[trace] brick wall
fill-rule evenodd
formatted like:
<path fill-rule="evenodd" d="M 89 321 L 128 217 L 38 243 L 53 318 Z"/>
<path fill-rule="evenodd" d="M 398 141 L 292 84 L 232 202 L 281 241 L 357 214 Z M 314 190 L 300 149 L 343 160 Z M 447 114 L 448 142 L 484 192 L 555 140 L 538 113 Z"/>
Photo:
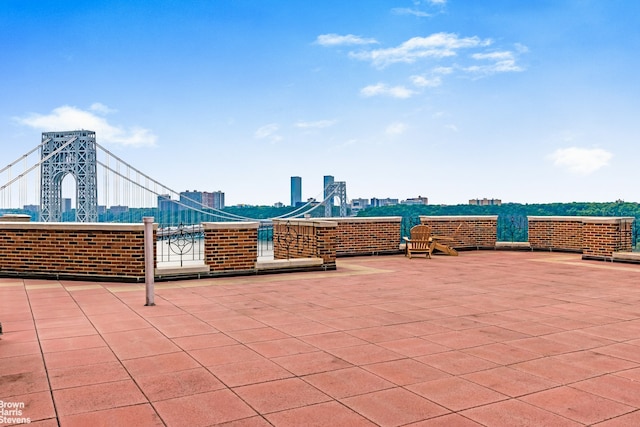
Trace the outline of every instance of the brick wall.
<path fill-rule="evenodd" d="M 497 238 L 497 216 L 420 216 L 421 224 L 432 226 L 432 234 L 437 235 L 456 237 L 451 246 L 457 249 L 473 248 L 474 249 L 494 249 Z"/>
<path fill-rule="evenodd" d="M 597 259 L 608 260 L 612 258 L 614 252 L 623 252 L 632 251 L 632 225 L 635 218 L 603 218 L 591 217 L 583 219 L 583 259 Z"/>
<path fill-rule="evenodd" d="M 258 236 L 258 222 L 211 222 L 202 224 L 204 229 L 204 244 L 205 262 L 210 268 L 210 272 L 218 272 L 227 271 L 231 272 L 248 271 L 252 271 L 256 269 Z"/>
<path fill-rule="evenodd" d="M 336 250 L 336 235 L 337 223 L 334 221 L 312 220 L 308 219 L 302 219 L 298 220 L 273 220 L 274 231 L 273 233 L 274 245 L 274 259 L 311 258 L 323 258 L 323 267 L 328 268 L 335 268 Z"/>
<path fill-rule="evenodd" d="M 359 255 L 381 254 L 390 253 L 399 253 L 399 245 L 401 237 L 401 227 L 402 217 L 355 217 L 351 218 L 332 218 L 331 220 L 337 222 L 336 239 L 336 256 Z"/>
<path fill-rule="evenodd" d="M 528 216 L 528 228 L 529 242 L 532 249 L 541 250 L 551 250 L 582 253 L 583 249 L 583 217 L 569 216 Z"/>
<path fill-rule="evenodd" d="M 32 223 L 2 222 L 0 226 L 0 275 L 22 275 L 52 277 L 90 277 L 104 279 L 131 280 L 144 280 L 145 271 L 144 252 L 144 224 L 93 224 L 71 223 Z"/>
<path fill-rule="evenodd" d="M 635 218 L 629 217 L 584 217 L 562 216 L 547 217 L 531 216 L 527 218 L 529 223 L 529 241 L 533 249 L 564 251 L 582 253 L 584 259 L 611 259 L 614 252 L 632 251 L 632 225 Z"/>

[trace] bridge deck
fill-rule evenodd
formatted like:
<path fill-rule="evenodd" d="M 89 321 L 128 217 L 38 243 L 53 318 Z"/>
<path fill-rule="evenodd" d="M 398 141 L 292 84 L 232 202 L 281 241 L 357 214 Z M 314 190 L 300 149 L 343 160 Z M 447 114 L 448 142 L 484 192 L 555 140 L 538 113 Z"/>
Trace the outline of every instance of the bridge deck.
<path fill-rule="evenodd" d="M 640 266 L 583 261 L 575 254 L 489 251 L 461 253 L 460 257 L 435 257 L 430 260 L 394 256 L 339 259 L 337 271 L 170 282 L 157 284 L 156 307 L 144 307 L 144 288 L 139 285 L 0 279 L 0 318 L 5 332 L 0 341 L 0 401 L 21 405 L 21 415 L 44 425 L 209 425 L 240 420 L 247 425 L 402 425 L 424 421 L 423 425 L 589 425 L 610 420 L 611 425 L 640 425 Z"/>

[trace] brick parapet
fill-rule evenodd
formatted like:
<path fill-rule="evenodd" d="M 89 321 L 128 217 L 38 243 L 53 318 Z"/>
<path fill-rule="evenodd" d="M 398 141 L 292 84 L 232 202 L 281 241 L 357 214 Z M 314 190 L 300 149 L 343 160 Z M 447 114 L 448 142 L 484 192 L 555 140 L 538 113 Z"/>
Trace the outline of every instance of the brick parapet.
<path fill-rule="evenodd" d="M 600 259 L 607 260 L 612 259 L 615 252 L 628 252 L 632 251 L 632 227 L 634 219 L 629 217 L 613 218 L 599 218 L 592 217 L 583 219 L 583 258 L 588 259 Z"/>
<path fill-rule="evenodd" d="M 54 276 L 81 278 L 91 278 L 133 280 L 144 280 L 145 271 L 144 252 L 144 224 L 52 223 L 8 222 L 0 224 L 0 274 L 7 275 Z M 154 226 L 154 241 L 156 230 Z"/>
<path fill-rule="evenodd" d="M 398 253 L 401 236 L 401 229 L 402 217 L 363 217 L 341 218 L 331 218 L 337 224 L 336 231 L 336 256 L 370 255 L 375 254 Z"/>
<path fill-rule="evenodd" d="M 336 235 L 337 223 L 333 221 L 303 219 L 299 220 L 273 220 L 274 259 L 315 258 L 322 258 L 323 262 L 323 268 L 335 268 L 336 252 Z"/>
<path fill-rule="evenodd" d="M 203 223 L 204 235 L 204 263 L 209 266 L 211 272 L 238 272 L 255 271 L 257 259 L 258 230 L 259 222 L 217 222 L 215 223 Z"/>
<path fill-rule="evenodd" d="M 455 238 L 451 246 L 457 249 L 494 249 L 497 239 L 497 216 L 420 216 L 420 224 L 432 226 L 432 235 L 441 235 Z"/>

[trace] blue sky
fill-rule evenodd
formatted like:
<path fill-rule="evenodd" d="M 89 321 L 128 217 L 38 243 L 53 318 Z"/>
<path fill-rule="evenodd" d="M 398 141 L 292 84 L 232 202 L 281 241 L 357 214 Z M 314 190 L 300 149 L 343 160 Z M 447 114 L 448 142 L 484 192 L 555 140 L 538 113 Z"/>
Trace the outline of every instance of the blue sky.
<path fill-rule="evenodd" d="M 225 191 L 227 205 L 288 203 L 290 176 L 302 176 L 303 198 L 321 197 L 323 174 L 347 183 L 347 198 L 426 197 L 434 204 L 466 203 L 470 198 L 500 198 L 504 202 L 639 201 L 637 175 L 640 152 L 640 2 L 633 0 L 406 0 L 391 1 L 353 0 L 293 1 L 257 0 L 49 1 L 0 0 L 0 131 L 3 136 L 0 166 L 5 166 L 38 144 L 41 132 L 82 128 L 96 131 L 99 143 L 166 186 L 178 190 Z"/>

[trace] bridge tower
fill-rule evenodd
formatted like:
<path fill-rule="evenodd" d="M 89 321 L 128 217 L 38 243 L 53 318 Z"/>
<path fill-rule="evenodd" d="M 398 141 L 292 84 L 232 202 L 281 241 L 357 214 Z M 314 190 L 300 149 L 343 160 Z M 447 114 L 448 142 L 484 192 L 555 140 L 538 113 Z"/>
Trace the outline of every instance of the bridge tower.
<path fill-rule="evenodd" d="M 66 175 L 70 174 L 75 178 L 76 188 L 76 222 L 97 222 L 98 218 L 97 210 L 97 160 L 95 132 L 86 130 L 78 131 L 50 132 L 42 133 L 41 162 L 41 222 L 57 222 L 62 220 L 62 182 Z"/>
<path fill-rule="evenodd" d="M 332 211 L 333 201 L 336 196 L 340 199 L 340 217 L 347 217 L 347 207 L 346 186 L 346 182 L 342 181 L 335 181 L 330 183 L 329 183 L 325 189 L 325 195 L 334 194 L 328 198 L 330 199 L 325 198 L 325 217 L 332 217 Z"/>

